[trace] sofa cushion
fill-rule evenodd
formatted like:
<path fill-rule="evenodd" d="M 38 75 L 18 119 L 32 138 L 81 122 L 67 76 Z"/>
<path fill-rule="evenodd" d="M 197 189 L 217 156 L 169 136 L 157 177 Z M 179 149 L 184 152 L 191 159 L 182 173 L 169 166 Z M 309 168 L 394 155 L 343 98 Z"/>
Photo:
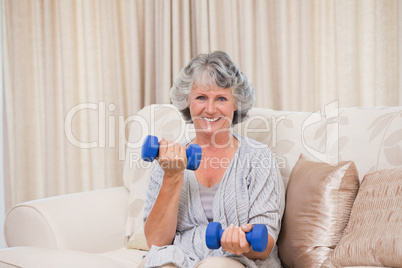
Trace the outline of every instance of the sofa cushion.
<path fill-rule="evenodd" d="M 336 167 L 322 162 L 316 162 L 309 160 L 306 156 L 301 155 L 291 173 L 286 194 L 286 206 L 280 236 L 278 241 L 279 253 L 282 263 L 284 267 L 319 267 L 327 258 L 331 251 L 337 244 L 341 238 L 344 229 L 348 221 L 351 209 L 359 187 L 359 180 L 357 170 L 353 162 L 349 161 L 341 162 Z"/>
<path fill-rule="evenodd" d="M 382 170 L 367 174 L 364 178 L 352 209 L 349 222 L 346 228 L 341 240 L 323 266 L 326 267 L 360 266 L 365 265 L 397 267 L 401 267 L 402 259 L 402 168 Z"/>
<path fill-rule="evenodd" d="M 102 253 L 98 253 L 97 255 L 106 257 L 109 259 L 114 260 L 119 263 L 125 263 L 131 267 L 136 267 L 142 262 L 143 258 L 147 253 L 147 251 L 131 249 L 123 248 L 120 249 L 106 252 Z"/>

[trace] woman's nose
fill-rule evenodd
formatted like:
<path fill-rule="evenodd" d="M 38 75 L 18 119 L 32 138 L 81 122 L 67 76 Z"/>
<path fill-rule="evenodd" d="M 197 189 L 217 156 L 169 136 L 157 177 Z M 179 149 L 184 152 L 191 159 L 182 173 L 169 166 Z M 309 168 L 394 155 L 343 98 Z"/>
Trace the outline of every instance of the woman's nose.
<path fill-rule="evenodd" d="M 213 114 L 215 112 L 216 108 L 215 103 L 212 101 L 208 101 L 206 108 L 206 112 L 210 114 Z"/>

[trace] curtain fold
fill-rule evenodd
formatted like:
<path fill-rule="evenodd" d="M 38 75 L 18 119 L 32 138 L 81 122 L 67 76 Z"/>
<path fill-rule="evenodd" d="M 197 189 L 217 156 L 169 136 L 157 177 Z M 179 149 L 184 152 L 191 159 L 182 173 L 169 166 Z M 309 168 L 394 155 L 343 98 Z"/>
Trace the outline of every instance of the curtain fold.
<path fill-rule="evenodd" d="M 124 143 L 130 123 L 130 116 L 146 105 L 154 103 L 170 103 L 169 91 L 180 70 L 195 55 L 216 50 L 225 50 L 254 84 L 257 97 L 255 106 L 286 110 L 315 111 L 335 101 L 339 107 L 363 106 L 402 105 L 402 5 L 396 0 L 327 0 L 270 0 L 243 1 L 239 0 L 131 0 L 1 0 L 4 7 L 3 47 L 5 127 L 5 180 L 7 208 L 19 202 L 55 195 L 122 185 Z"/>

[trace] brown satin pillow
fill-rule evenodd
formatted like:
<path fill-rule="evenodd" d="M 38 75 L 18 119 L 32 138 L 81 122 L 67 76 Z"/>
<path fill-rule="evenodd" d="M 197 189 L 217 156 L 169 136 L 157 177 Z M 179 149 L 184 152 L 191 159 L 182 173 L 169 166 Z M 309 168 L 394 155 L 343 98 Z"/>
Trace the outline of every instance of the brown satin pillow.
<path fill-rule="evenodd" d="M 402 168 L 394 169 L 382 170 L 366 174 L 362 181 L 361 185 L 351 212 L 350 219 L 341 240 L 322 267 L 366 266 L 402 267 Z"/>
<path fill-rule="evenodd" d="M 280 258 L 284 267 L 320 267 L 338 243 L 347 224 L 350 214 L 359 186 L 358 172 L 354 163 L 350 161 L 341 162 L 336 167 L 322 162 L 315 162 L 310 160 L 301 154 L 291 173 L 286 193 L 286 206 L 280 234 L 278 241 L 279 253 Z"/>

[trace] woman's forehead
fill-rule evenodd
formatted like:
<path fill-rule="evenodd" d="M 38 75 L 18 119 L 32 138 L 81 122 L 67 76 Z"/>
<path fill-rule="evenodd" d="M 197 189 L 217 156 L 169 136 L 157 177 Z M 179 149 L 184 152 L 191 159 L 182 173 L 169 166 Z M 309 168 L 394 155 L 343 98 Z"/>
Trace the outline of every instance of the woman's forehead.
<path fill-rule="evenodd" d="M 201 87 L 197 85 L 194 85 L 191 92 L 194 93 L 204 93 L 209 92 L 217 94 L 227 94 L 232 95 L 233 93 L 231 88 L 222 88 L 215 85 L 206 87 L 207 86 Z"/>

